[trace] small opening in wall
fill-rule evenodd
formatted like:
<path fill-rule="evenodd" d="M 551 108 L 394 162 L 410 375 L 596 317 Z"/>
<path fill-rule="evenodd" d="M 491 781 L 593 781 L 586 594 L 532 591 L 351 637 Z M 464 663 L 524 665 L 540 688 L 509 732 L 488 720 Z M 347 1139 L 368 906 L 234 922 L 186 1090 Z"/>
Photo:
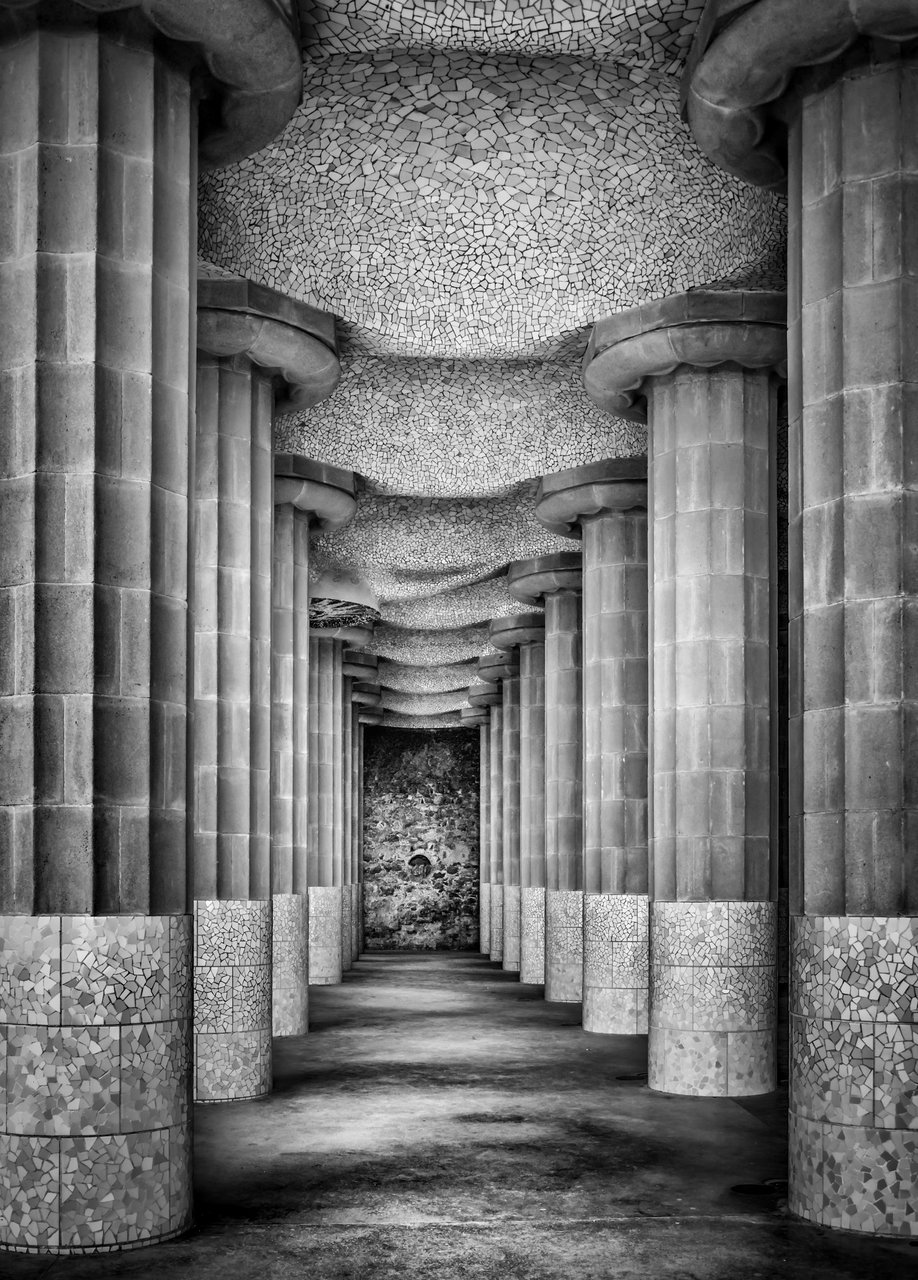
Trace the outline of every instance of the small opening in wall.
<path fill-rule="evenodd" d="M 429 858 L 422 854 L 413 855 L 409 860 L 408 865 L 414 875 L 420 879 L 429 875 L 432 868 L 432 864 Z"/>

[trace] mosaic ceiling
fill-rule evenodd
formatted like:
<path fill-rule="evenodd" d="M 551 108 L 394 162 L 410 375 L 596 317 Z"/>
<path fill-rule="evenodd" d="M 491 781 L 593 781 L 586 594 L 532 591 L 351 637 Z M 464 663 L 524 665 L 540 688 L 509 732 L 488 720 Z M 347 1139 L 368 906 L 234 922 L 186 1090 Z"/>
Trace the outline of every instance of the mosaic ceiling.
<path fill-rule="evenodd" d="M 679 114 L 678 79 L 702 6 L 701 0 L 335 0 L 304 3 L 302 8 L 304 103 L 283 134 L 256 157 L 203 177 L 200 194 L 200 255 L 216 269 L 248 277 L 336 314 L 342 358 L 342 382 L 326 403 L 277 422 L 278 448 L 358 471 L 362 479 L 357 517 L 347 529 L 315 539 L 315 576 L 360 575 L 380 607 L 372 648 L 379 655 L 387 722 L 456 723 L 456 675 L 488 649 L 487 620 L 521 610 L 503 584 L 508 562 L 574 546 L 543 531 L 530 514 L 536 479 L 543 474 L 607 457 L 641 455 L 647 446 L 642 427 L 601 414 L 582 392 L 578 367 L 591 324 L 602 316 L 697 285 L 782 287 L 785 213 L 779 196 L 740 184 L 699 155 Z"/>

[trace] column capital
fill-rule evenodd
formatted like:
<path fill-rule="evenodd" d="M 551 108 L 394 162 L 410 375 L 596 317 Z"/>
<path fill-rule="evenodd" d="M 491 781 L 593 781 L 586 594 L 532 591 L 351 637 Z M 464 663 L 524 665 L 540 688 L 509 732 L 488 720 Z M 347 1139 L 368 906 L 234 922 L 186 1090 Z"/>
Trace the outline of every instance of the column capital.
<path fill-rule="evenodd" d="M 360 724 L 365 725 L 372 725 L 374 726 L 382 724 L 385 718 L 385 714 L 381 711 L 367 708 L 360 711 L 358 718 Z"/>
<path fill-rule="evenodd" d="M 382 697 L 380 687 L 377 683 L 367 680 L 354 682 L 351 694 L 352 703 L 367 707 L 376 707 L 380 705 Z"/>
<path fill-rule="evenodd" d="M 364 682 L 375 683 L 378 666 L 378 655 L 355 649 L 346 649 L 343 654 L 343 674 Z"/>
<path fill-rule="evenodd" d="M 334 316 L 241 277 L 213 279 L 201 276 L 198 281 L 197 349 L 219 357 L 243 357 L 284 381 L 284 390 L 277 399 L 276 412 L 282 414 L 310 408 L 330 396 L 340 379 Z"/>
<path fill-rule="evenodd" d="M 489 627 L 489 641 L 494 648 L 509 651 L 528 644 L 544 643 L 545 635 L 545 623 L 544 614 L 528 612 L 491 620 Z"/>
<path fill-rule="evenodd" d="M 706 24 L 708 42 L 695 50 L 683 84 L 686 115 L 699 148 L 715 164 L 750 184 L 781 189 L 786 183 L 786 160 L 769 119 L 774 104 L 783 96 L 796 70 L 833 61 L 864 36 L 899 42 L 918 37 L 918 9 L 908 0 L 821 0 L 815 4 L 801 4 L 796 0 L 757 0 L 717 31 L 717 13 L 731 6 L 713 0 L 714 18 Z"/>
<path fill-rule="evenodd" d="M 460 714 L 462 725 L 488 725 L 490 722 L 490 716 L 489 709 L 485 706 L 467 706 L 460 709 Z"/>
<path fill-rule="evenodd" d="M 274 499 L 275 505 L 289 504 L 310 515 L 312 523 L 322 530 L 333 531 L 344 527 L 353 517 L 357 509 L 356 478 L 353 472 L 291 454 L 279 454 L 275 456 L 275 476 Z"/>
<path fill-rule="evenodd" d="M 469 705 L 474 708 L 481 708 L 485 709 L 502 704 L 502 692 L 499 684 L 483 683 L 469 686 L 467 697 Z"/>
<path fill-rule="evenodd" d="M 786 371 L 786 295 L 778 292 L 722 292 L 699 290 L 676 295 L 602 319 L 594 325 L 582 366 L 583 384 L 587 394 L 601 409 L 643 424 L 647 421 L 646 392 L 642 391 L 646 378 L 670 373 L 682 364 L 706 369 L 731 362 L 745 368 L 773 369 L 782 376 Z"/>
<path fill-rule="evenodd" d="M 537 604 L 547 595 L 562 591 L 580 591 L 582 584 L 582 555 L 578 552 L 562 552 L 511 563 L 508 570 L 507 585 L 510 595 L 524 603 Z"/>
<path fill-rule="evenodd" d="M 519 675 L 519 665 L 518 658 L 512 651 L 498 654 L 491 654 L 481 657 L 478 662 L 478 669 L 479 677 L 484 681 L 497 685 L 505 679 L 511 679 Z"/>
<path fill-rule="evenodd" d="M 142 9 L 144 17 L 158 33 L 181 44 L 193 46 L 207 70 L 201 114 L 199 157 L 203 168 L 228 166 L 262 149 L 281 133 L 300 105 L 302 93 L 302 65 L 296 4 L 291 0 L 208 0 L 208 4 L 196 4 L 183 0 L 70 0 L 69 5 L 50 0 L 0 0 L 0 23 L 41 20 L 47 14 L 51 20 L 66 21 L 68 8 L 75 16 L 84 10 L 110 19 L 114 11 Z"/>
<path fill-rule="evenodd" d="M 536 497 L 535 515 L 537 520 L 553 533 L 577 539 L 581 538 L 581 522 L 585 519 L 617 511 L 631 510 L 636 508 L 647 509 L 647 458 L 609 459 L 542 477 Z"/>

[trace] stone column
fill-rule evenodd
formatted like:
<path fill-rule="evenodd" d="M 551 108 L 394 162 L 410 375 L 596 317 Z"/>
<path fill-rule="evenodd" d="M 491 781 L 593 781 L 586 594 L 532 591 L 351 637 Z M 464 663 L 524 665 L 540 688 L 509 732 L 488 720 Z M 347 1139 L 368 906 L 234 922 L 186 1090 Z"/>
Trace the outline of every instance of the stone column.
<path fill-rule="evenodd" d="M 345 649 L 343 656 L 343 671 L 353 678 L 351 697 L 352 705 L 354 747 L 351 758 L 352 773 L 351 846 L 351 888 L 352 898 L 351 921 L 351 961 L 356 961 L 363 950 L 363 923 L 363 740 L 362 713 L 379 706 L 381 699 L 379 686 L 376 681 L 378 660 L 376 655 L 357 650 Z"/>
<path fill-rule="evenodd" d="M 502 784 L 500 789 L 501 809 L 501 839 L 500 858 L 502 869 L 502 967 L 509 972 L 518 972 L 520 961 L 520 843 L 519 665 L 516 654 L 511 652 L 483 657 L 478 663 L 480 677 L 501 687 L 501 742 L 500 751 Z"/>
<path fill-rule="evenodd" d="M 344 678 L 344 649 L 368 644 L 373 631 L 341 616 L 354 607 L 351 601 L 332 601 L 324 596 L 318 603 L 313 587 L 312 630 L 310 643 L 309 826 L 308 855 L 309 897 L 309 985 L 327 985 L 341 982 L 343 946 L 342 931 L 352 912 L 345 917 L 344 816 L 343 698 Z"/>
<path fill-rule="evenodd" d="M 190 46 L 161 40 L 162 3 L 96 22 L 86 6 L 0 5 L 0 161 L 2 165 L 0 377 L 0 1008 L 5 1090 L 0 1122 L 0 1247 L 21 1252 L 84 1253 L 135 1247 L 174 1237 L 190 1225 L 191 927 L 186 884 L 190 396 L 196 113 L 191 84 L 200 52 L 220 63 L 210 79 L 223 140 L 202 134 L 201 157 L 247 155 L 240 132 L 264 146 L 274 134 L 257 128 L 244 93 L 262 78 L 268 107 L 280 73 L 300 63 L 295 39 L 279 13 L 229 2 L 183 15 Z M 253 22 L 265 35 L 260 48 L 250 46 Z"/>
<path fill-rule="evenodd" d="M 490 708 L 488 753 L 489 771 L 487 781 L 488 793 L 488 843 L 487 856 L 489 892 L 488 954 L 493 961 L 503 961 L 503 873 L 502 724 L 502 693 L 498 685 L 485 683 L 470 687 L 468 699 L 472 707 Z"/>
<path fill-rule="evenodd" d="M 544 477 L 537 498 L 536 517 L 555 533 L 582 539 L 583 575 L 584 833 L 584 959 L 583 1028 L 589 1031 L 618 1034 L 646 1034 L 648 1027 L 647 685 L 647 558 L 646 463 L 640 459 L 606 461 Z"/>
<path fill-rule="evenodd" d="M 352 845 L 354 796 L 352 759 L 354 746 L 352 694 L 354 679 L 345 672 L 342 652 L 341 708 L 341 732 L 340 825 L 342 875 L 341 924 L 341 963 L 343 973 L 351 967 L 353 946 L 353 849 Z"/>
<path fill-rule="evenodd" d="M 545 893 L 544 690 L 544 616 L 531 612 L 492 620 L 489 637 L 493 647 L 519 657 L 518 691 L 518 715 L 519 729 L 512 737 L 507 730 L 508 702 L 504 700 L 504 735 L 505 769 L 508 750 L 518 752 L 518 806 L 515 795 L 510 794 L 510 810 L 518 813 L 509 848 L 510 857 L 505 856 L 505 954 L 508 924 L 507 897 L 509 884 L 519 884 L 519 906 L 514 911 L 519 923 L 519 967 L 522 982 L 544 984 Z M 505 851 L 508 851 L 507 800 L 514 780 L 505 778 Z"/>
<path fill-rule="evenodd" d="M 647 419 L 651 589 L 651 940 L 649 1084 L 665 1092 L 721 1096 L 766 1093 L 775 1086 L 776 867 L 771 857 L 774 790 L 769 715 L 775 682 L 774 518 L 775 369 L 781 365 L 785 348 L 782 295 L 695 293 L 667 299 L 597 324 L 586 357 L 585 380 L 589 393 L 606 408 Z"/>
<path fill-rule="evenodd" d="M 581 558 L 579 553 L 563 553 L 512 563 L 507 576 L 509 593 L 526 604 L 545 603 L 545 848 L 546 870 L 545 956 L 545 999 L 553 1001 L 580 1002 L 582 995 L 583 933 L 582 715 L 581 608 Z"/>
<path fill-rule="evenodd" d="M 273 1035 L 280 1036 L 304 1034 L 308 1028 L 308 725 L 309 703 L 309 532 L 312 525 L 322 529 L 336 529 L 350 519 L 356 507 L 353 474 L 295 457 L 281 456 L 275 461 L 275 501 L 271 695 L 272 788 L 271 807 L 271 840 Z"/>
<path fill-rule="evenodd" d="M 755 182 L 779 183 L 785 156 L 760 141 L 774 109 L 788 126 L 789 262 L 789 500 L 791 1051 L 790 1209 L 822 1225 L 898 1236 L 918 1234 L 915 1192 L 918 1145 L 915 1096 L 918 1026 L 918 897 L 914 777 L 918 776 L 914 624 L 918 586 L 914 570 L 916 379 L 914 256 L 918 166 L 914 123 L 918 106 L 918 64 L 913 49 L 893 43 L 918 38 L 918 9 L 867 2 L 798 11 L 792 28 L 775 24 L 775 4 L 755 4 L 703 54 L 689 88 L 693 122 L 709 155 Z"/>
<path fill-rule="evenodd" d="M 490 945 L 490 715 L 487 707 L 475 707 L 470 705 L 461 709 L 462 724 L 480 726 L 479 824 L 479 951 L 489 955 Z"/>

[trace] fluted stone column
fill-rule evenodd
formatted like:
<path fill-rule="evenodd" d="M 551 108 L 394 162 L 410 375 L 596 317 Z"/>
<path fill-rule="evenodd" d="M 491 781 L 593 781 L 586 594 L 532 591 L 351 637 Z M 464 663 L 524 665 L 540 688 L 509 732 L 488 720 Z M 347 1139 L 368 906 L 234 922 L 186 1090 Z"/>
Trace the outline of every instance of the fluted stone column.
<path fill-rule="evenodd" d="M 351 963 L 357 960 L 363 948 L 363 752 L 364 748 L 361 716 L 364 711 L 378 707 L 381 701 L 379 686 L 376 682 L 378 660 L 376 655 L 357 650 L 344 649 L 343 658 L 343 672 L 352 677 L 351 694 L 352 717 L 351 788 L 352 801 L 351 808 Z"/>
<path fill-rule="evenodd" d="M 484 954 L 489 954 L 490 946 L 490 714 L 487 707 L 477 707 L 469 705 L 461 709 L 462 724 L 471 726 L 478 724 L 480 735 L 479 753 L 480 759 L 479 788 L 479 951 Z"/>
<path fill-rule="evenodd" d="M 667 299 L 597 324 L 584 362 L 587 390 L 606 408 L 647 419 L 651 587 L 651 974 L 648 1078 L 651 1088 L 669 1092 L 718 1096 L 765 1093 L 775 1086 L 776 868 L 771 857 L 774 788 L 770 719 L 775 683 L 774 475 L 775 377 L 785 352 L 782 295 L 691 295 Z"/>
<path fill-rule="evenodd" d="M 790 1209 L 825 1226 L 895 1235 L 918 1235 L 915 1183 L 918 1153 L 915 1087 L 918 1038 L 918 880 L 916 876 L 915 616 L 918 585 L 914 569 L 916 384 L 914 229 L 918 203 L 918 163 L 914 123 L 918 109 L 918 60 L 904 42 L 918 37 L 918 7 L 866 2 L 798 10 L 792 26 L 778 24 L 784 6 L 756 3 L 703 54 L 689 88 L 693 123 L 708 154 L 755 182 L 780 183 L 785 165 L 768 120 L 772 99 L 789 127 L 787 156 L 789 211 L 789 497 L 791 1048 Z"/>
<path fill-rule="evenodd" d="M 355 507 L 353 474 L 295 457 L 281 456 L 275 460 L 275 500 L 271 696 L 272 786 L 271 809 L 271 847 L 273 1035 L 280 1036 L 304 1034 L 308 1028 L 308 857 L 309 573 L 309 528 L 335 529 L 350 520 Z"/>
<path fill-rule="evenodd" d="M 314 634 L 310 640 L 308 851 L 309 909 L 309 985 L 326 985 L 341 982 L 342 868 L 340 862 L 340 843 L 336 849 L 335 819 L 335 791 L 340 772 L 335 763 L 341 752 L 340 692 L 336 701 L 335 688 L 341 689 L 342 647 L 337 641 Z"/>
<path fill-rule="evenodd" d="M 563 553 L 512 563 L 508 573 L 509 593 L 526 604 L 545 603 L 545 849 L 546 871 L 545 956 L 545 998 L 552 1001 L 579 1002 L 582 996 L 583 928 L 582 717 L 581 588 L 581 555 Z"/>
<path fill-rule="evenodd" d="M 342 883 L 341 957 L 342 971 L 346 972 L 353 963 L 353 813 L 354 801 L 353 778 L 353 677 L 345 672 L 342 652 L 341 721 L 341 803 Z"/>
<path fill-rule="evenodd" d="M 584 956 L 583 1029 L 613 1034 L 645 1034 L 648 1027 L 647 684 L 647 564 L 646 463 L 640 459 L 605 461 L 544 477 L 537 496 L 536 517 L 555 533 L 582 539 L 583 575 L 584 831 Z"/>
<path fill-rule="evenodd" d="M 511 972 L 518 972 L 520 963 L 520 780 L 519 719 L 519 667 L 516 654 L 511 652 L 483 657 L 478 664 L 481 679 L 500 685 L 501 694 L 501 749 L 501 845 L 500 856 L 502 868 L 502 968 Z"/>
<path fill-rule="evenodd" d="M 515 688 L 507 700 L 508 679 L 504 678 L 505 826 L 505 955 L 510 916 L 507 909 L 508 884 L 519 885 L 518 906 L 514 903 L 513 928 L 519 923 L 519 969 L 522 982 L 544 984 L 545 893 L 544 696 L 544 616 L 527 612 L 491 621 L 488 636 L 493 647 L 519 658 L 518 695 Z M 516 801 L 514 771 L 507 768 L 507 751 L 518 753 L 518 805 Z M 518 811 L 513 833 L 508 837 L 508 814 Z M 518 719 L 519 729 L 507 732 L 508 700 L 511 722 Z M 518 716 L 513 703 L 518 699 Z"/>
<path fill-rule="evenodd" d="M 362 782 L 364 771 L 365 747 L 364 737 L 366 725 L 378 725 L 383 722 L 384 714 L 380 711 L 368 706 L 362 706 L 359 713 L 360 737 L 360 770 Z M 361 871 L 359 929 L 358 947 L 361 954 L 364 950 L 365 944 L 365 908 L 363 896 L 363 867 L 364 845 L 363 823 L 364 817 L 363 786 L 361 786 L 360 854 Z"/>
<path fill-rule="evenodd" d="M 484 726 L 487 732 L 487 773 L 482 772 L 481 781 L 483 794 L 487 791 L 487 842 L 482 844 L 482 883 L 487 882 L 487 891 L 482 890 L 482 902 L 480 910 L 484 912 L 486 900 L 488 913 L 486 925 L 482 925 L 482 951 L 493 960 L 502 960 L 503 942 L 503 870 L 502 853 L 499 858 L 496 853 L 502 839 L 502 786 L 501 771 L 502 749 L 502 726 L 500 722 L 502 695 L 499 685 L 484 682 L 469 686 L 468 701 L 473 710 L 488 711 L 488 719 Z M 495 873 L 501 877 L 495 882 Z"/>
<path fill-rule="evenodd" d="M 189 42 L 178 51 L 159 32 L 172 18 L 156 0 L 141 12 L 95 21 L 91 5 L 0 5 L 1 323 L 0 328 L 0 989 L 0 1041 L 5 1045 L 4 1104 L 0 1116 L 0 1248 L 23 1252 L 80 1253 L 136 1247 L 175 1236 L 190 1225 L 191 923 L 186 885 L 188 649 L 189 433 L 196 112 L 191 85 L 200 53 L 214 59 L 211 85 L 222 138 L 201 134 L 201 158 L 239 159 L 274 136 L 254 119 L 245 93 L 261 79 L 268 109 L 281 76 L 299 64 L 297 41 L 279 13 L 230 1 L 183 15 Z M 254 24 L 265 36 L 260 47 L 232 48 Z"/>

